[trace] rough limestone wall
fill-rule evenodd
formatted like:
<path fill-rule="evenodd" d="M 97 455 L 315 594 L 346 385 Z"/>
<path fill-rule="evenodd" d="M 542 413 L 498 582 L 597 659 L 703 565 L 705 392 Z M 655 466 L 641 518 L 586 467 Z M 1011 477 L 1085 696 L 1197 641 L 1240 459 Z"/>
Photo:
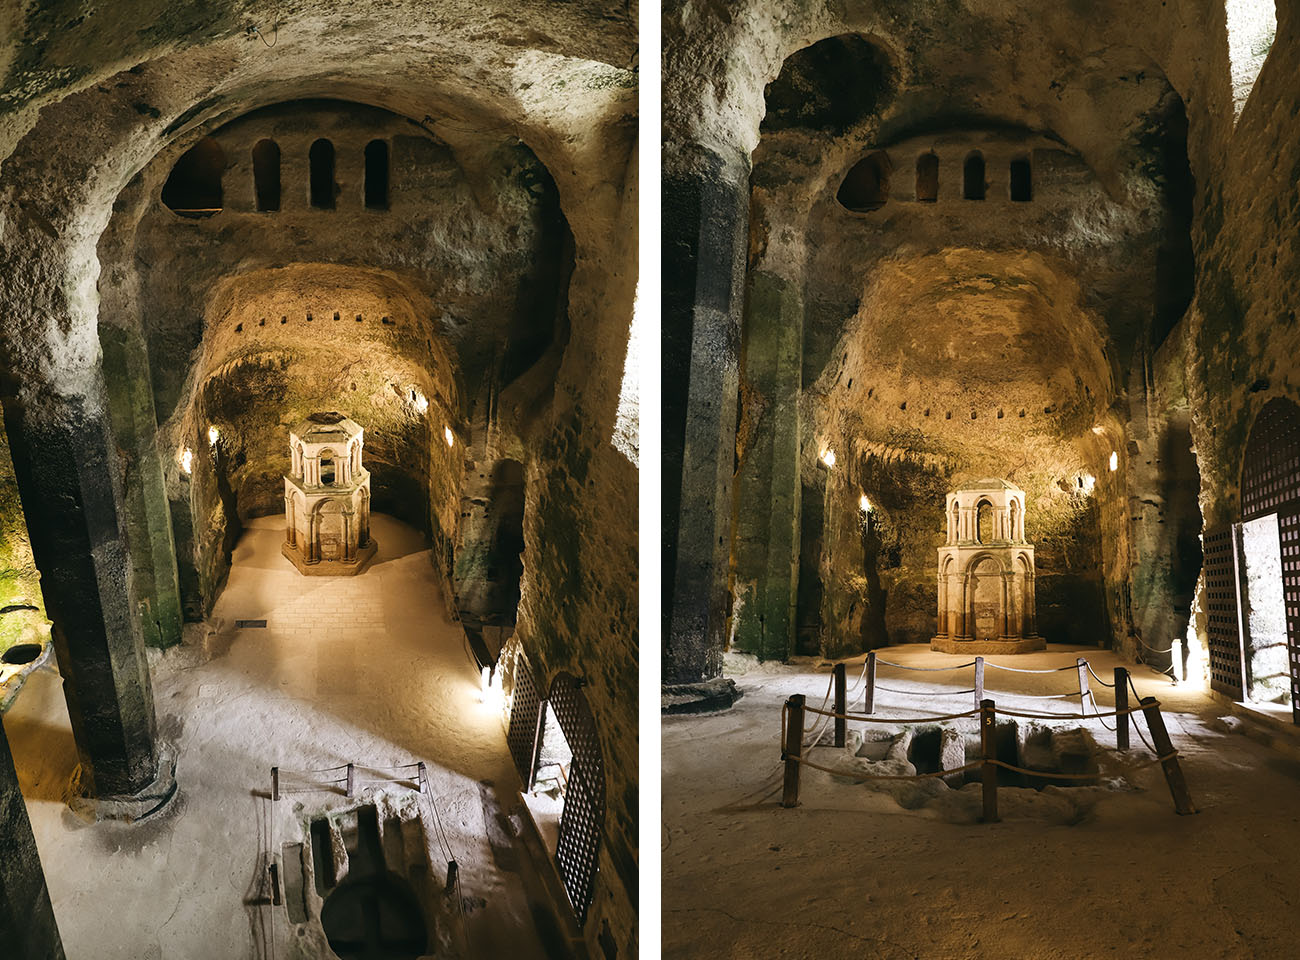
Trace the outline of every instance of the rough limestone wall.
<path fill-rule="evenodd" d="M 595 896 L 584 933 L 592 957 L 605 957 L 600 940 L 613 940 L 619 958 L 636 956 L 637 838 L 637 536 L 629 519 L 637 513 L 637 468 L 612 443 L 636 286 L 636 153 L 627 162 L 611 168 L 599 216 L 571 217 L 578 253 L 568 302 L 573 332 L 556 381 L 554 412 L 527 443 L 524 575 L 516 636 L 546 687 L 557 673 L 565 670 L 586 681 L 584 692 L 595 714 L 605 766 L 607 806 Z"/>
<path fill-rule="evenodd" d="M 1300 142 L 1295 135 L 1295 117 L 1300 110 L 1300 43 L 1296 39 L 1297 15 L 1294 5 L 1278 4 L 1278 28 L 1275 42 L 1234 129 L 1229 95 L 1216 88 L 1214 129 L 1199 144 L 1206 157 L 1198 173 L 1199 202 L 1195 239 L 1200 269 L 1195 303 L 1179 334 L 1186 336 L 1185 367 L 1171 365 L 1167 387 L 1172 394 L 1184 377 L 1191 416 L 1190 430 L 1200 471 L 1200 508 L 1208 531 L 1240 518 L 1240 478 L 1249 431 L 1260 409 L 1274 396 L 1300 400 L 1300 326 L 1297 322 L 1300 265 Z M 1203 592 L 1198 592 L 1195 626 L 1204 653 L 1205 603 Z M 1228 68 L 1225 55 L 1215 63 L 1226 83 Z"/>
<path fill-rule="evenodd" d="M 0 423 L 0 653 L 17 643 L 26 642 L 43 642 L 43 637 L 48 635 L 48 628 L 40 629 L 46 622 L 40 587 L 40 576 L 35 565 L 20 502 L 6 435 Z"/>

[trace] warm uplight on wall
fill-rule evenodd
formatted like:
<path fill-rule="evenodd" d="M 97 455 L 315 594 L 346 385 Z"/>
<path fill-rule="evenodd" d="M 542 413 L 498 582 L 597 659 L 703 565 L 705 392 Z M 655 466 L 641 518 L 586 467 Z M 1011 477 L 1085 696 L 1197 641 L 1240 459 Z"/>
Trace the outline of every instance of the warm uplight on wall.
<path fill-rule="evenodd" d="M 861 512 L 865 514 L 870 513 L 872 509 L 872 506 L 867 495 L 863 494 L 860 498 L 859 505 Z"/>
<path fill-rule="evenodd" d="M 420 414 L 424 414 L 428 410 L 429 404 L 428 400 L 419 390 L 412 388 L 411 393 L 412 402 Z"/>
<path fill-rule="evenodd" d="M 1091 495 L 1095 487 L 1096 479 L 1093 475 L 1084 473 L 1077 476 L 1077 486 L 1079 491 L 1084 495 Z"/>
<path fill-rule="evenodd" d="M 827 448 L 820 451 L 819 458 L 824 465 L 828 468 L 834 468 L 836 461 L 836 457 L 834 452 L 831 448 Z"/>
<path fill-rule="evenodd" d="M 177 457 L 177 461 L 183 473 L 188 476 L 192 474 L 193 464 L 193 452 L 190 448 L 186 447 L 180 450 Z"/>
<path fill-rule="evenodd" d="M 1105 428 L 1100 425 L 1095 425 L 1091 428 L 1093 433 L 1100 436 L 1105 433 Z"/>
<path fill-rule="evenodd" d="M 444 437 L 446 444 L 450 447 L 454 446 L 454 435 L 450 428 L 451 427 L 444 427 Z"/>
<path fill-rule="evenodd" d="M 1118 455 L 1116 451 L 1112 451 L 1109 458 L 1109 470 L 1114 473 L 1118 468 Z"/>
<path fill-rule="evenodd" d="M 215 425 L 210 425 L 207 433 L 210 446 L 216 446 L 220 438 L 220 433 L 219 428 Z"/>

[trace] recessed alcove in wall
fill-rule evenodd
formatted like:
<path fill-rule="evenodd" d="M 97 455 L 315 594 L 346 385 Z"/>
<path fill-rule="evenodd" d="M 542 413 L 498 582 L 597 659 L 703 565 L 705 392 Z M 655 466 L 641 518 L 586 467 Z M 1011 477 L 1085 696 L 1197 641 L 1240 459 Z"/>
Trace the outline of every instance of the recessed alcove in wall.
<path fill-rule="evenodd" d="M 211 292 L 194 396 L 177 425 L 175 445 L 194 451 L 190 473 L 182 475 L 184 503 L 192 513 L 201 582 L 216 583 L 239 533 L 251 518 L 281 513 L 288 451 L 287 427 L 320 410 L 340 410 L 365 429 L 365 463 L 372 476 L 373 511 L 398 517 L 428 534 L 453 535 L 460 509 L 461 459 L 442 439 L 444 429 L 460 417 L 461 390 L 445 343 L 428 327 L 429 304 L 413 287 L 380 272 L 325 264 L 301 264 L 289 268 L 255 271 L 225 279 Z M 356 324 L 340 319 L 355 314 L 396 318 L 391 324 Z M 294 323 L 260 325 L 258 320 L 265 316 L 295 317 Z"/>
<path fill-rule="evenodd" d="M 934 629 L 936 548 L 942 540 L 944 494 L 969 479 L 1004 477 L 1027 491 L 1027 536 L 1040 547 L 1040 631 L 1050 639 L 1084 641 L 1109 629 L 1100 577 L 1103 499 L 1112 495 L 1108 486 L 1080 489 L 1072 481 L 1084 470 L 1098 475 L 1103 468 L 1095 426 L 1114 394 L 1096 317 L 1082 307 L 1077 278 L 1046 257 L 962 248 L 895 260 L 877 267 L 835 355 L 838 362 L 819 380 L 822 413 L 805 443 L 805 459 L 813 445 L 836 450 L 835 466 L 823 471 L 825 483 L 822 505 L 804 509 L 803 549 L 816 549 L 819 556 L 799 559 L 801 572 L 816 571 L 820 590 L 805 589 L 801 573 L 799 598 L 819 601 L 818 632 L 839 645 L 819 652 L 837 656 L 878 643 L 927 640 Z M 1053 412 L 1032 420 L 1006 416 L 1006 409 L 1047 408 Z M 982 543 L 993 537 L 991 520 L 981 509 L 976 535 Z M 926 406 L 957 408 L 958 417 L 925 417 Z M 850 379 L 874 383 L 870 400 L 846 385 Z M 812 635 L 810 610 L 800 609 L 800 635 Z"/>
<path fill-rule="evenodd" d="M 889 195 L 891 166 L 888 155 L 882 151 L 877 151 L 857 162 L 849 171 L 842 183 L 837 194 L 838 201 L 848 210 L 862 213 L 875 211 L 884 206 Z"/>
<path fill-rule="evenodd" d="M 211 137 L 204 137 L 180 157 L 172 168 L 162 189 L 160 198 L 167 207 L 180 216 L 197 219 L 210 216 L 221 211 L 223 204 L 223 192 L 222 179 L 226 165 L 225 153 L 218 141 Z"/>

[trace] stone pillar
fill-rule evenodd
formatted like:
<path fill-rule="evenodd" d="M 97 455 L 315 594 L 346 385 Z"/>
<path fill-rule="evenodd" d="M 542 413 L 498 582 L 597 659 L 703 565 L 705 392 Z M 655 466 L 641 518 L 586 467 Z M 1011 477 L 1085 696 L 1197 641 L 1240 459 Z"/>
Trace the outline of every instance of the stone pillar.
<path fill-rule="evenodd" d="M 1027 621 L 1026 636 L 1038 636 L 1036 617 L 1035 574 L 1029 571 L 1025 576 L 1025 586 Z"/>
<path fill-rule="evenodd" d="M 352 537 L 354 514 L 353 510 L 346 510 L 342 512 L 343 534 L 343 559 L 346 561 L 351 561 L 355 559 L 356 554 L 355 543 Z"/>
<path fill-rule="evenodd" d="M 320 562 L 320 545 L 319 538 L 320 518 L 319 513 L 314 512 L 309 515 L 308 524 L 308 541 L 305 553 L 305 562 L 310 563 Z"/>
<path fill-rule="evenodd" d="M 940 572 L 937 576 L 938 612 L 936 635 L 941 636 L 948 636 L 948 600 L 947 577 L 944 573 Z"/>
<path fill-rule="evenodd" d="M 121 523 L 119 468 L 106 417 L 102 379 L 97 368 L 81 385 L 84 396 L 70 397 L 32 389 L 4 399 L 4 413 L 19 490 L 62 674 L 68 709 L 81 763 L 81 788 L 101 799 L 126 798 L 148 787 L 159 774 L 154 704 L 142 637 L 135 620 L 126 541 Z"/>
<path fill-rule="evenodd" d="M 662 278 L 663 462 L 663 680 L 671 684 L 713 679 L 721 673 L 721 652 L 726 641 L 728 567 L 731 532 L 731 480 L 734 467 L 739 348 L 749 210 L 749 158 L 738 149 L 723 156 L 706 147 L 679 148 L 666 160 L 662 186 L 663 258 Z"/>
<path fill-rule="evenodd" d="M 370 497 L 363 492 L 360 508 L 360 514 L 358 540 L 358 546 L 363 547 L 369 543 L 370 539 Z"/>
<path fill-rule="evenodd" d="M 291 546 L 296 546 L 297 541 L 296 532 L 295 501 L 293 495 L 286 495 L 284 498 L 285 505 L 286 525 L 286 542 Z"/>
<path fill-rule="evenodd" d="M 1011 579 L 1013 575 L 1011 572 L 1003 572 L 1002 577 L 1001 622 L 1001 638 L 1011 636 Z"/>
<path fill-rule="evenodd" d="M 752 274 L 746 308 L 744 376 L 751 394 L 763 397 L 763 408 L 742 461 L 737 481 L 734 543 L 736 606 L 733 634 L 736 647 L 765 659 L 784 660 L 794 652 L 796 603 L 799 566 L 801 489 L 799 400 L 801 389 L 803 324 L 802 303 L 797 284 L 760 269 Z M 847 469 L 847 456 L 831 474 Z"/>
<path fill-rule="evenodd" d="M 64 954 L 26 807 L 19 785 L 7 739 L 0 724 L 0 836 L 4 836 L 4 855 L 0 859 L 0 944 L 4 944 L 4 956 L 13 960 L 63 960 Z"/>

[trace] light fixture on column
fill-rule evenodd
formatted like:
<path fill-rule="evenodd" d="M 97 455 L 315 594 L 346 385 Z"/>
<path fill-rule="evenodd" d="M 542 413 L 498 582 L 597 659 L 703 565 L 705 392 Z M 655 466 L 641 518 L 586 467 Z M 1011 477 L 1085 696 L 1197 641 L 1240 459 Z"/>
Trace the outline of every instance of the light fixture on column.
<path fill-rule="evenodd" d="M 1112 451 L 1109 458 L 1109 470 L 1114 473 L 1118 468 L 1118 455 L 1116 451 Z"/>
<path fill-rule="evenodd" d="M 207 433 L 209 444 L 212 448 L 216 446 L 220 438 L 220 429 L 214 424 L 209 426 Z"/>
<path fill-rule="evenodd" d="M 184 447 L 178 452 L 177 461 L 183 473 L 187 476 L 192 475 L 193 463 L 193 452 L 189 447 Z"/>
<path fill-rule="evenodd" d="M 819 454 L 819 458 L 822 464 L 829 469 L 834 467 L 836 462 L 836 456 L 834 450 L 829 448 L 823 448 Z"/>
<path fill-rule="evenodd" d="M 450 427 L 444 426 L 444 438 L 448 447 L 453 447 L 455 440 L 454 435 Z"/>

